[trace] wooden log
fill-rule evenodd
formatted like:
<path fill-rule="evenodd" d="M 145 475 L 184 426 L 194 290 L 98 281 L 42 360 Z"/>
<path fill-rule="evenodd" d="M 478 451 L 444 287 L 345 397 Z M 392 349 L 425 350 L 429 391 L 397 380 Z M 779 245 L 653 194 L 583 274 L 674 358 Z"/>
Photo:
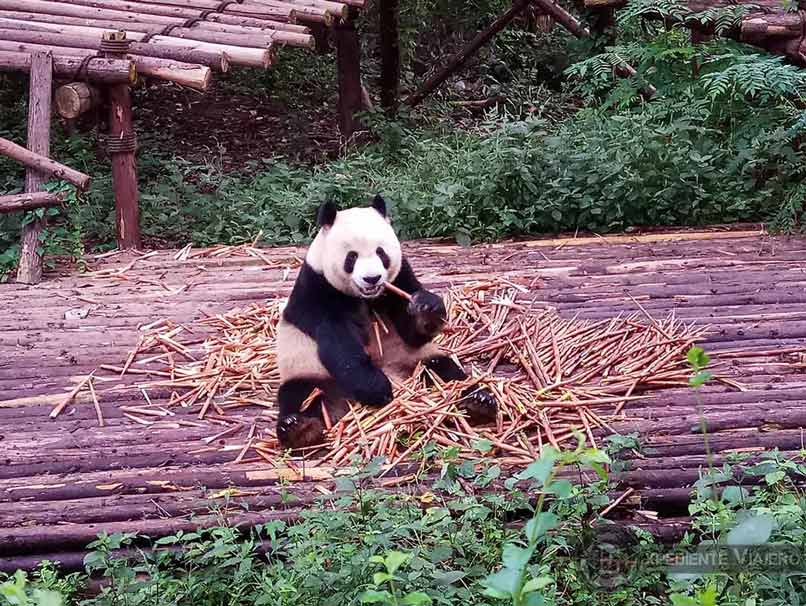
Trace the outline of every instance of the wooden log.
<path fill-rule="evenodd" d="M 785 38 L 796 37 L 801 38 L 801 18 L 796 12 L 786 14 L 757 14 L 746 17 L 742 20 L 740 28 L 740 39 L 744 41 L 755 42 L 772 37 L 781 37 Z"/>
<path fill-rule="evenodd" d="M 14 195 L 0 196 L 0 213 L 6 213 L 31 210 L 39 208 L 57 206 L 63 202 L 64 196 L 56 193 L 41 191 Z"/>
<path fill-rule="evenodd" d="M 229 61 L 233 64 L 256 67 L 267 68 L 271 65 L 276 54 L 276 48 L 250 48 L 221 44 L 212 43 L 166 36 L 154 36 L 150 39 L 155 45 L 164 43 L 194 49 L 225 53 Z"/>
<path fill-rule="evenodd" d="M 28 114 L 28 151 L 40 158 L 47 158 L 50 148 L 51 91 L 53 75 L 52 55 L 48 52 L 33 53 L 30 74 Z M 43 266 L 41 235 L 45 225 L 45 220 L 37 218 L 23 226 L 17 280 L 26 284 L 36 284 L 41 281 Z M 25 193 L 32 193 L 41 191 L 47 179 L 47 172 L 28 166 L 25 179 Z"/>
<path fill-rule="evenodd" d="M 248 33 L 265 33 L 268 31 L 282 31 L 308 35 L 312 35 L 311 28 L 307 26 L 289 23 L 252 19 L 245 17 L 240 18 L 234 17 L 244 22 L 237 24 L 229 24 L 212 20 L 210 17 L 219 14 L 208 15 L 208 18 L 204 21 L 198 22 L 192 26 L 197 29 L 235 33 L 243 32 Z"/>
<path fill-rule="evenodd" d="M 400 71 L 399 9 L 399 0 L 379 0 L 379 38 L 381 71 L 380 76 L 380 98 L 381 106 L 392 112 L 396 109 L 398 102 Z"/>
<path fill-rule="evenodd" d="M 206 90 L 210 84 L 211 72 L 209 67 L 191 64 L 165 59 L 132 55 L 125 55 L 125 57 L 133 62 L 139 74 L 173 82 L 200 90 Z M 62 55 L 70 55 L 80 57 L 92 57 L 96 55 L 96 51 L 91 49 L 74 48 L 16 42 L 7 42 L 0 39 L 0 51 L 33 52 L 49 50 Z"/>
<path fill-rule="evenodd" d="M 0 530 L 0 556 L 40 553 L 50 550 L 66 548 L 83 548 L 96 539 L 99 529 L 95 524 L 75 524 L 71 525 L 40 527 L 24 527 Z M 182 531 L 189 532 L 196 529 L 221 525 L 222 521 L 221 517 L 216 515 L 198 517 L 192 520 L 170 518 L 162 520 L 156 519 L 137 521 L 114 522 L 103 525 L 104 530 L 111 533 L 124 532 L 134 532 L 143 537 L 157 538 Z M 290 521 L 298 518 L 298 513 L 291 511 L 243 513 L 227 516 L 227 524 L 233 526 L 248 526 L 264 523 L 270 520 L 281 520 Z"/>
<path fill-rule="evenodd" d="M 464 65 L 468 59 L 505 27 L 529 5 L 532 0 L 515 0 L 510 8 L 485 29 L 477 34 L 472 41 L 450 59 L 446 65 L 427 79 L 420 89 L 406 99 L 407 104 L 414 108 L 454 73 Z"/>
<path fill-rule="evenodd" d="M 20 163 L 34 171 L 71 183 L 81 190 L 87 190 L 91 180 L 89 176 L 57 162 L 47 157 L 18 145 L 6 139 L 0 137 L 0 153 Z"/>
<path fill-rule="evenodd" d="M 209 14 L 208 18 L 213 15 L 220 15 L 224 13 L 230 13 L 243 14 L 261 20 L 268 21 L 295 22 L 294 4 L 272 0 L 262 7 L 258 6 L 248 6 L 244 8 L 241 3 L 227 5 L 218 10 L 221 4 L 210 0 L 130 0 L 131 4 L 137 5 L 139 11 L 139 7 L 161 5 L 170 6 L 181 11 L 194 10 L 200 15 L 202 11 L 216 11 Z"/>
<path fill-rule="evenodd" d="M 267 30 L 257 33 L 235 33 L 211 31 L 195 27 L 191 28 L 172 28 L 168 36 L 225 45 L 264 49 L 269 47 L 273 44 L 284 44 L 302 47 L 313 48 L 314 41 L 311 35 L 280 31 Z"/>
<path fill-rule="evenodd" d="M 52 15 L 58 15 L 91 19 L 106 19 L 132 23 L 144 23 L 181 24 L 186 19 L 197 15 L 181 18 L 139 12 L 114 10 L 69 4 L 46 0 L 0 0 L 0 10 L 22 11 L 42 14 L 48 18 Z"/>
<path fill-rule="evenodd" d="M 360 41 L 354 24 L 351 20 L 336 24 L 333 29 L 336 48 L 336 52 L 339 95 L 338 105 L 339 111 L 339 120 L 341 135 L 344 141 L 348 141 L 359 126 L 355 116 L 362 109 L 362 89 L 360 67 Z"/>
<path fill-rule="evenodd" d="M 100 46 L 100 32 L 105 31 L 98 28 L 84 28 L 75 25 L 74 33 L 61 33 L 56 29 L 52 29 L 21 21 L 13 23 L 20 29 L 5 29 L 6 23 L 0 23 L 0 40 L 66 47 L 99 50 Z M 224 53 L 193 49 L 177 46 L 164 44 L 158 45 L 148 43 L 132 42 L 129 48 L 131 55 L 139 55 L 173 60 L 207 66 L 217 71 L 226 72 L 230 66 Z"/>
<path fill-rule="evenodd" d="M 115 60 L 103 58 L 93 59 L 85 64 L 81 57 L 70 57 L 58 56 L 53 59 L 54 72 L 57 77 L 65 79 L 73 79 L 77 77 L 82 77 L 97 83 L 119 83 L 123 82 L 132 83 L 136 81 L 136 69 L 133 62 L 129 60 Z M 0 71 L 30 71 L 31 63 L 31 53 L 0 51 Z"/>
<path fill-rule="evenodd" d="M 271 9 L 279 11 L 293 11 L 293 13 L 300 22 L 323 23 L 329 26 L 332 25 L 334 20 L 332 14 L 322 7 L 316 6 L 306 6 L 293 3 L 287 3 L 274 0 L 246 0 L 242 3 L 228 5 L 225 11 L 250 16 L 263 14 L 267 9 Z"/>
<path fill-rule="evenodd" d="M 259 15 L 251 16 L 241 15 L 237 15 L 229 13 L 212 13 L 208 15 L 204 22 L 201 22 L 195 26 L 202 28 L 207 28 L 212 23 L 231 26 L 241 26 L 271 29 L 275 29 L 300 33 L 308 33 L 308 27 L 297 23 L 296 12 L 289 10 L 282 15 L 274 14 L 270 17 L 263 18 Z"/>
<path fill-rule="evenodd" d="M 62 117 L 66 119 L 74 119 L 96 106 L 100 98 L 97 89 L 83 82 L 75 82 L 59 87 L 56 91 L 54 97 L 54 104 L 56 112 Z"/>

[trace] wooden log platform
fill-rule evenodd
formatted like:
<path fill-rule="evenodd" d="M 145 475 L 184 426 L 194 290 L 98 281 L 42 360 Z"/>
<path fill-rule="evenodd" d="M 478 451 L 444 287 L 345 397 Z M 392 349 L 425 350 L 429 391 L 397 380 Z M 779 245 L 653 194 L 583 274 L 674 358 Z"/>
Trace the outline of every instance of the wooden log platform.
<path fill-rule="evenodd" d="M 144 397 L 131 391 L 109 392 L 101 399 L 103 427 L 88 396 L 69 403 L 55 419 L 50 418 L 51 409 L 101 364 L 122 366 L 142 333 L 137 329 L 164 317 L 180 323 L 288 295 L 296 273 L 297 248 L 272 248 L 253 256 L 224 255 L 195 249 L 142 255 L 131 251 L 90 261 L 88 273 L 51 274 L 37 287 L 10 283 L 0 293 L 0 571 L 31 565 L 45 556 L 80 565 L 82 548 L 99 532 L 140 532 L 153 538 L 203 524 L 220 524 L 224 515 L 231 523 L 255 524 L 270 519 L 293 519 L 296 510 L 334 488 L 332 477 L 345 470 L 311 467 L 291 469 L 252 459 L 236 463 L 253 422 L 262 432 L 273 432 L 273 423 L 251 408 L 227 413 L 244 416 L 244 429 L 205 443 L 217 430 L 199 423 L 195 411 L 180 411 L 155 427 L 135 423 L 120 407 L 145 405 Z M 783 453 L 800 451 L 806 418 L 806 239 L 766 236 L 756 227 L 598 237 L 547 239 L 466 248 L 430 241 L 403 245 L 426 286 L 436 290 L 491 276 L 532 279 L 538 303 L 556 308 L 563 317 L 603 319 L 637 311 L 637 303 L 656 318 L 670 313 L 713 329 L 702 345 L 723 367 L 719 372 L 744 386 L 742 391 L 722 384 L 707 385 L 701 392 L 710 445 L 718 464 L 732 453 L 778 447 Z M 635 489 L 610 515 L 656 529 L 663 536 L 678 536 L 685 528 L 685 501 L 706 462 L 694 390 L 677 388 L 654 393 L 652 397 L 628 403 L 611 427 L 622 434 L 639 433 L 639 452 L 626 454 L 625 469 L 614 474 L 622 483 L 618 490 Z M 659 510 L 660 521 L 642 519 L 636 510 Z M 391 490 L 408 490 L 391 475 L 386 477 Z M 290 503 L 284 492 L 299 497 Z M 720 359 L 719 352 L 738 352 Z"/>

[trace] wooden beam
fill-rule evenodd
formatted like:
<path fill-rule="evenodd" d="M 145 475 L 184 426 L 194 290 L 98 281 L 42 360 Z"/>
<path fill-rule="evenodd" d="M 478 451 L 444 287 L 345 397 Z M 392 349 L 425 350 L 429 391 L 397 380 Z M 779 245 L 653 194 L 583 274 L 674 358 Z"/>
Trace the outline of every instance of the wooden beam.
<path fill-rule="evenodd" d="M 52 54 L 45 52 L 38 52 L 32 55 L 29 89 L 28 124 L 28 149 L 36 155 L 48 157 L 50 148 L 51 94 L 53 74 Z M 17 280 L 22 283 L 36 284 L 41 281 L 43 266 L 41 235 L 45 225 L 44 219 L 35 219 L 23 226 Z M 47 179 L 47 173 L 29 167 L 26 172 L 25 183 L 25 193 L 41 192 Z"/>
<path fill-rule="evenodd" d="M 96 28 L 86 28 L 84 32 L 80 26 L 75 26 L 67 33 L 60 32 L 57 25 L 39 25 L 24 21 L 12 22 L 0 20 L 0 41 L 41 44 L 84 49 L 99 50 L 101 37 Z M 130 54 L 167 59 L 207 66 L 217 71 L 226 72 L 228 68 L 228 62 L 224 53 L 214 52 L 164 44 L 159 45 L 147 43 L 132 42 L 129 48 Z"/>
<path fill-rule="evenodd" d="M 108 87 L 110 108 L 108 148 L 111 158 L 112 178 L 115 197 L 117 234 L 118 249 L 140 248 L 139 210 L 139 198 L 135 155 L 136 147 L 136 137 L 133 127 L 133 117 L 130 86 L 121 84 Z M 118 39 L 117 33 L 113 32 L 105 35 L 105 39 Z M 121 35 L 125 39 L 125 32 Z"/>
<path fill-rule="evenodd" d="M 0 137 L 0 154 L 8 157 L 22 164 L 32 170 L 71 183 L 84 192 L 88 188 L 91 180 L 90 176 L 75 170 L 38 153 L 32 151 Z M 50 105 L 48 100 L 48 110 Z M 47 98 L 50 99 L 50 93 Z"/>
<path fill-rule="evenodd" d="M 68 119 L 74 119 L 85 113 L 98 105 L 100 97 L 99 93 L 97 89 L 84 82 L 74 82 L 59 87 L 56 91 L 54 97 L 54 104 L 56 113 L 63 118 Z"/>
<path fill-rule="evenodd" d="M 211 71 L 209 67 L 166 59 L 132 55 L 126 55 L 121 58 L 132 60 L 138 73 L 142 75 L 176 83 L 203 91 L 209 87 L 211 76 Z M 63 47 L 50 44 L 36 44 L 24 42 L 13 42 L 0 39 L 0 51 L 23 52 L 31 53 L 40 51 L 53 53 L 61 56 L 94 57 L 98 54 L 93 49 Z"/>
<path fill-rule="evenodd" d="M 336 45 L 338 85 L 339 93 L 339 123 L 343 141 L 349 140 L 355 131 L 360 127 L 355 116 L 362 108 L 362 90 L 360 66 L 360 43 L 354 21 L 351 19 L 332 26 Z"/>
<path fill-rule="evenodd" d="M 445 66 L 428 78 L 419 90 L 406 99 L 406 103 L 412 107 L 416 106 L 421 102 L 454 73 L 464 65 L 468 59 L 505 27 L 530 4 L 531 0 L 515 0 L 510 8 L 484 30 L 478 33 L 468 45 L 452 57 Z"/>
<path fill-rule="evenodd" d="M 134 63 L 129 60 L 117 60 L 102 58 L 95 58 L 85 63 L 84 58 L 73 56 L 55 56 L 53 60 L 53 72 L 59 78 L 69 79 L 84 78 L 96 83 L 118 83 L 123 82 L 132 83 L 136 81 L 136 69 Z M 6 51 L 0 51 L 0 71 L 17 71 L 30 72 L 32 60 L 30 53 Z"/>
<path fill-rule="evenodd" d="M 0 213 L 7 213 L 25 211 L 46 207 L 56 206 L 62 203 L 64 198 L 63 194 L 44 191 L 27 193 L 14 195 L 0 196 Z"/>
<path fill-rule="evenodd" d="M 380 81 L 380 96 L 381 106 L 392 113 L 397 107 L 398 103 L 400 72 L 399 8 L 399 0 L 379 0 L 380 62 L 381 66 Z"/>

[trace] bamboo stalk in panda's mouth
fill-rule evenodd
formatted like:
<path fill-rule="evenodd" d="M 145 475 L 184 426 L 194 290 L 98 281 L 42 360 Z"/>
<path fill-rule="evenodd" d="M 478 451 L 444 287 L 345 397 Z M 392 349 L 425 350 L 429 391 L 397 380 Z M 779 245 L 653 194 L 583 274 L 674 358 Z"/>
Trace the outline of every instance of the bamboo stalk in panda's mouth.
<path fill-rule="evenodd" d="M 404 291 L 398 287 L 389 282 L 385 282 L 384 287 L 391 292 L 409 301 L 413 300 L 412 299 L 412 295 Z"/>

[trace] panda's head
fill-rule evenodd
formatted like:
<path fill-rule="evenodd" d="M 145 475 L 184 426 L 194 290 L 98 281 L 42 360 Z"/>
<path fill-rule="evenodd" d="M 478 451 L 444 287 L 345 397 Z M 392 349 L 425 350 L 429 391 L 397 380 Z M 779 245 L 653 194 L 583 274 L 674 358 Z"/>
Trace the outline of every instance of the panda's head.
<path fill-rule="evenodd" d="M 341 292 L 350 296 L 369 299 L 377 297 L 384 292 L 384 284 L 395 279 L 400 270 L 402 257 L 400 243 L 387 217 L 385 200 L 378 194 L 369 207 L 353 208 L 339 211 L 334 203 L 328 202 L 321 205 L 318 215 L 319 231 L 310 247 L 305 260 L 316 272 L 323 274 L 328 283 Z"/>

